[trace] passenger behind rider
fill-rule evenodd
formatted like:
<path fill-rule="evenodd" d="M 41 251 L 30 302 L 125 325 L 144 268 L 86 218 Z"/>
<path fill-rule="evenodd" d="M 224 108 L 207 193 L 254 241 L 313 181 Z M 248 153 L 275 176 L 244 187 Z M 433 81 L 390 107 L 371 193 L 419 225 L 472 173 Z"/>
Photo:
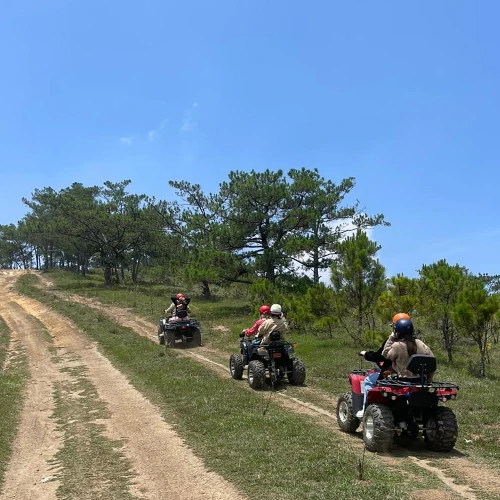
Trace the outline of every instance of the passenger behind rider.
<path fill-rule="evenodd" d="M 283 315 L 281 305 L 277 304 L 273 304 L 270 309 L 270 318 L 266 319 L 259 327 L 256 337 L 261 339 L 261 344 L 268 344 L 269 342 L 270 334 L 275 331 L 280 333 L 280 339 L 283 340 L 285 339 L 285 334 L 289 329 L 288 323 Z"/>
<path fill-rule="evenodd" d="M 185 297 L 182 293 L 178 293 L 175 298 L 175 303 L 173 299 L 172 302 L 168 308 L 164 310 L 165 314 L 172 316 L 175 316 L 175 313 L 180 310 L 187 310 L 188 314 L 192 313 L 189 306 L 189 301 L 187 301 Z"/>
<path fill-rule="evenodd" d="M 392 361 L 384 357 L 382 354 L 388 340 L 387 338 L 377 351 L 361 351 L 359 354 L 363 356 L 365 360 L 377 363 L 380 369 L 380 372 L 375 372 L 366 376 L 364 380 L 364 389 L 363 408 L 355 414 L 357 418 L 362 418 L 366 407 L 367 393 L 368 395 L 369 390 L 374 388 L 378 379 L 380 378 L 384 378 L 389 375 L 392 370 Z M 392 323 L 393 331 L 391 336 L 394 331 L 394 326 L 397 321 L 401 319 L 406 319 L 410 320 L 410 316 L 405 313 L 397 313 L 392 319 Z"/>
<path fill-rule="evenodd" d="M 259 309 L 259 318 L 254 324 L 251 328 L 245 329 L 241 332 L 240 337 L 251 336 L 256 334 L 259 328 L 263 321 L 269 318 L 271 312 L 270 307 L 266 305 L 262 305 Z"/>
<path fill-rule="evenodd" d="M 175 314 L 168 319 L 168 322 L 171 323 L 185 321 L 189 321 L 190 319 L 188 315 L 188 310 L 178 309 Z"/>
<path fill-rule="evenodd" d="M 414 333 L 414 327 L 412 321 L 408 319 L 399 319 L 394 326 L 394 331 L 388 339 L 384 347 L 382 354 L 384 357 L 392 361 L 392 369 L 397 373 L 398 377 L 413 377 L 415 374 L 406 369 L 405 366 L 409 358 L 415 354 L 420 354 L 434 356 L 430 348 L 423 342 L 419 339 L 415 338 Z M 434 373 L 430 373 L 427 378 L 428 382 L 432 381 Z"/>

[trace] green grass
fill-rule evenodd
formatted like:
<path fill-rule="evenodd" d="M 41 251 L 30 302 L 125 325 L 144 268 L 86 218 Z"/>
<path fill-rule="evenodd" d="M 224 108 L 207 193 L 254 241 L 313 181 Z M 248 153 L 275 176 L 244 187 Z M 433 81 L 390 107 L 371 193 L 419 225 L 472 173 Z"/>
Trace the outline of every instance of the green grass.
<path fill-rule="evenodd" d="M 498 401 L 500 397 L 499 373 L 500 369 L 500 355 L 498 347 L 492 354 L 488 371 L 489 377 L 483 379 L 470 375 L 470 366 L 478 361 L 474 350 L 466 346 L 457 347 L 454 363 L 450 364 L 437 344 L 431 346 L 438 359 L 438 371 L 435 379 L 459 383 L 460 389 L 457 400 L 447 404 L 456 412 L 459 424 L 459 436 L 457 450 L 500 469 L 497 448 L 500 443 L 500 428 L 498 424 Z M 371 363 L 364 362 L 355 354 L 362 348 L 378 348 L 378 346 L 354 346 L 350 340 L 340 338 L 320 339 L 314 335 L 296 331 L 289 333 L 289 339 L 298 342 L 297 355 L 303 359 L 307 368 L 307 385 L 318 388 L 335 397 L 348 390 L 348 374 L 354 368 L 371 367 Z M 102 287 L 102 276 L 90 275 L 86 278 L 79 277 L 72 273 L 61 271 L 49 272 L 49 278 L 56 283 L 58 289 L 96 297 L 104 303 L 130 308 L 135 313 L 155 323 L 176 290 L 168 289 L 159 285 L 132 287 L 126 284 L 110 288 Z M 238 352 L 238 334 L 242 329 L 253 325 L 256 318 L 250 305 L 243 300 L 228 298 L 206 300 L 194 298 L 192 302 L 193 316 L 201 321 L 205 343 L 220 350 L 222 355 L 213 355 L 214 359 L 225 364 L 230 353 Z M 301 398 L 313 403 L 320 403 L 314 394 L 301 394 Z M 214 325 L 223 325 L 231 329 L 231 334 L 223 333 L 215 329 Z M 300 394 L 300 388 L 290 388 L 290 395 Z M 331 404 L 328 410 L 334 409 Z"/>
<path fill-rule="evenodd" d="M 271 398 L 268 413 L 262 414 L 269 395 L 248 390 L 239 382 L 227 377 L 220 377 L 204 366 L 171 350 L 166 351 L 150 341 L 116 324 L 86 307 L 57 300 L 50 292 L 44 292 L 34 287 L 37 279 L 34 275 L 26 275 L 18 280 L 19 291 L 42 301 L 73 320 L 99 347 L 111 362 L 127 375 L 132 384 L 159 407 L 166 420 L 171 423 L 197 455 L 203 458 L 208 467 L 219 473 L 251 498 L 321 499 L 325 498 L 388 499 L 408 498 L 411 488 L 428 488 L 439 483 L 418 469 L 412 483 L 402 484 L 398 471 L 390 471 L 373 455 L 365 455 L 364 480 L 359 482 L 357 465 L 361 452 L 354 449 L 349 442 L 308 416 L 296 414 L 282 407 L 275 398 Z"/>
<path fill-rule="evenodd" d="M 96 389 L 86 376 L 86 369 L 83 365 L 60 370 L 69 374 L 69 379 L 64 382 L 57 382 L 53 390 L 55 406 L 53 417 L 57 422 L 57 430 L 63 434 L 63 445 L 54 456 L 53 463 L 59 470 L 57 477 L 60 482 L 56 495 L 60 499 L 89 499 L 98 498 L 132 500 L 129 490 L 134 475 L 131 471 L 131 465 L 121 452 L 122 442 L 110 440 L 104 436 L 106 426 L 98 421 L 109 418 L 105 403 L 99 399 Z M 72 397 L 77 393 L 79 397 Z"/>
<path fill-rule="evenodd" d="M 22 404 L 23 390 L 28 379 L 27 362 L 26 356 L 23 350 L 16 346 L 11 346 L 9 362 L 7 367 L 4 366 L 7 359 L 10 334 L 10 330 L 0 316 L 0 365 L 3 369 L 0 374 L 0 407 L 1 411 L 0 426 L 0 489 L 3 487 L 7 466 L 12 453 L 12 446 L 19 421 Z"/>

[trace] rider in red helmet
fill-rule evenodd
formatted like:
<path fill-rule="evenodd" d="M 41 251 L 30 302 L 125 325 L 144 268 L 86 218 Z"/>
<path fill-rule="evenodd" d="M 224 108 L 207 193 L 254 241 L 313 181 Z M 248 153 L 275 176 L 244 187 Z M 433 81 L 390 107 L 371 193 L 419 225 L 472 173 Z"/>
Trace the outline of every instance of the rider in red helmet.
<path fill-rule="evenodd" d="M 264 321 L 259 328 L 257 335 L 261 342 L 261 344 L 265 344 L 269 343 L 270 334 L 273 332 L 279 332 L 280 334 L 281 340 L 284 340 L 286 332 L 289 330 L 289 326 L 283 314 L 281 304 L 273 304 L 270 309 L 270 314 L 269 318 Z"/>
<path fill-rule="evenodd" d="M 270 307 L 266 305 L 262 305 L 259 309 L 259 313 L 260 317 L 251 328 L 244 329 L 240 335 L 241 336 L 251 336 L 256 334 L 260 326 L 264 320 L 269 318 L 271 313 Z"/>
<path fill-rule="evenodd" d="M 167 315 L 174 316 L 178 310 L 187 310 L 188 314 L 192 313 L 189 306 L 189 300 L 186 300 L 186 297 L 182 293 L 178 293 L 175 297 L 172 297 L 172 302 L 168 308 L 164 310 Z"/>

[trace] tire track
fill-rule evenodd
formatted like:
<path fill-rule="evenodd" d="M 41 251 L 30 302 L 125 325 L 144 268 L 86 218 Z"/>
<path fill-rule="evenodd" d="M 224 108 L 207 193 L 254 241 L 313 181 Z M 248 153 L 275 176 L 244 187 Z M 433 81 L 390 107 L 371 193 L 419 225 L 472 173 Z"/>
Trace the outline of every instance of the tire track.
<path fill-rule="evenodd" d="M 49 383 L 61 380 L 61 372 L 53 367 L 48 352 L 37 337 L 24 328 L 28 317 L 32 316 L 42 323 L 52 337 L 59 356 L 66 356 L 71 359 L 79 358 L 77 362 L 85 367 L 86 376 L 96 389 L 99 399 L 105 403 L 109 416 L 99 421 L 106 427 L 106 435 L 109 439 L 123 441 L 120 451 L 132 465 L 134 476 L 130 492 L 138 498 L 179 500 L 188 498 L 195 500 L 243 500 L 243 496 L 229 483 L 216 473 L 207 470 L 202 462 L 185 444 L 168 423 L 164 421 L 158 409 L 131 385 L 123 374 L 113 366 L 79 330 L 73 323 L 38 301 L 12 292 L 12 283 L 18 274 L 0 273 L 0 304 L 2 315 L 7 317 L 8 324 L 14 327 L 21 341 L 29 343 L 30 366 L 47 372 L 39 372 L 40 377 L 34 377 L 41 383 L 34 386 L 40 394 L 35 405 L 27 404 L 22 416 L 24 423 L 22 434 L 25 438 L 9 466 L 10 473 L 9 486 L 2 500 L 35 498 L 45 500 L 54 500 L 57 482 L 44 483 L 46 497 L 39 494 L 41 488 L 32 484 L 33 471 L 39 468 L 42 472 L 62 443 L 53 432 L 40 432 L 44 442 L 37 442 L 32 432 L 33 418 L 38 418 L 41 406 L 46 408 L 42 425 L 46 425 L 52 409 Z M 175 473 L 165 473 L 166 465 L 180 462 L 184 465 L 175 469 Z M 25 477 L 19 474 L 24 466 L 26 471 Z M 20 475 L 19 480 L 15 480 L 15 474 Z"/>
<path fill-rule="evenodd" d="M 425 451 L 426 459 L 410 456 L 406 451 L 396 450 L 389 455 L 383 453 L 378 456 L 392 466 L 402 459 L 407 459 L 413 464 L 434 475 L 456 494 L 469 500 L 477 500 L 475 490 L 481 490 L 490 495 L 497 494 L 500 500 L 500 481 L 495 472 L 483 466 L 479 466 L 465 458 L 452 454 L 445 457 L 441 454 Z M 120 324 L 157 343 L 156 324 L 135 315 L 126 309 L 114 306 L 104 305 L 96 299 L 74 294 L 69 294 L 57 291 L 53 283 L 44 276 L 40 276 L 45 288 L 62 300 L 86 305 Z M 362 443 L 353 441 L 352 437 L 345 434 L 336 428 L 336 415 L 318 406 L 287 394 L 281 391 L 277 391 L 273 393 L 286 402 L 286 406 L 295 412 L 305 412 L 311 415 L 315 415 L 323 425 L 327 425 L 343 439 L 345 439 L 348 446 L 353 446 L 362 450 Z M 178 349 L 176 353 L 196 360 L 220 374 L 225 376 L 230 373 L 228 367 L 201 354 L 187 349 Z M 444 460 L 451 461 L 452 468 L 469 484 L 457 484 L 452 477 L 446 475 L 445 471 L 436 467 L 429 465 L 428 461 Z M 214 348 L 196 347 L 197 351 L 209 353 Z M 432 493 L 434 500 L 438 500 L 435 493 Z"/>

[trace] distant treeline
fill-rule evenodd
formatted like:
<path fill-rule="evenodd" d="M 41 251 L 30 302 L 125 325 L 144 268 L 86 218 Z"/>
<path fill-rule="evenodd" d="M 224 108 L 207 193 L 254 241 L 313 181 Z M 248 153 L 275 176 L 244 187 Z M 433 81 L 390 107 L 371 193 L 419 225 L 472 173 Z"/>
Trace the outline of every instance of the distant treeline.
<path fill-rule="evenodd" d="M 30 211 L 16 224 L 0 226 L 0 268 L 65 268 L 84 275 L 91 269 L 102 268 L 105 287 L 130 279 L 134 284 L 141 280 L 163 283 L 176 281 L 201 286 L 201 295 L 210 298 L 214 286 L 230 289 L 245 289 L 257 303 L 281 301 L 295 327 L 323 335 L 344 335 L 357 343 L 374 342 L 386 334 L 388 321 L 396 311 L 404 311 L 419 319 L 419 328 L 437 334 L 450 362 L 457 343 L 472 343 L 478 351 L 478 373 L 485 375 L 491 350 L 498 345 L 499 280 L 496 276 L 472 275 L 465 268 L 442 261 L 421 267 L 419 278 L 411 279 L 401 275 L 388 278 L 376 255 L 380 247 L 366 235 L 366 229 L 389 224 L 382 214 L 368 215 L 359 203 L 348 204 L 345 199 L 355 187 L 354 178 L 346 178 L 337 184 L 321 176 L 318 170 L 303 170 L 251 172 L 231 171 L 216 193 L 204 193 L 200 185 L 169 180 L 177 195 L 175 200 L 157 200 L 146 195 L 131 194 L 127 191 L 130 181 L 86 187 L 77 182 L 59 192 L 49 187 L 35 190 L 30 199 L 22 199 Z M 329 271 L 331 278 L 328 287 L 320 282 L 320 274 Z"/>

